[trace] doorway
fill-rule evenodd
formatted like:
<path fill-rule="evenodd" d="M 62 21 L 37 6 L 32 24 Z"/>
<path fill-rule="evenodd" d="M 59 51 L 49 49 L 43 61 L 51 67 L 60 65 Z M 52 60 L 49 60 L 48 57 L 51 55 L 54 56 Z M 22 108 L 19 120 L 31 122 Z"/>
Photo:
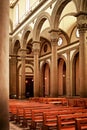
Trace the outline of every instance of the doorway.
<path fill-rule="evenodd" d="M 26 77 L 25 82 L 25 87 L 26 85 L 25 90 L 26 88 L 25 92 L 25 96 L 26 98 L 33 97 L 34 96 L 33 91 L 33 77 Z"/>
<path fill-rule="evenodd" d="M 73 93 L 73 96 L 79 96 L 80 94 L 80 90 L 79 85 L 80 87 L 80 82 L 79 77 L 80 79 L 79 74 L 79 53 L 77 53 L 74 58 L 73 65 L 73 91 L 72 89 Z"/>
<path fill-rule="evenodd" d="M 50 70 L 49 65 L 50 64 L 46 63 L 43 65 L 43 96 L 46 97 L 44 96 L 48 97 L 47 96 L 49 97 L 50 93 L 50 86 L 49 88 L 50 84 Z"/>

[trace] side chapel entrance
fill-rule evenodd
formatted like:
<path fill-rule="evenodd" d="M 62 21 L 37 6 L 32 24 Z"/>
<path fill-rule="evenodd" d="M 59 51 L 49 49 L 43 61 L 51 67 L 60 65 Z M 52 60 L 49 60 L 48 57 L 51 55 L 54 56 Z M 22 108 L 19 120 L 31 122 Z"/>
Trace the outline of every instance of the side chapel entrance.
<path fill-rule="evenodd" d="M 33 91 L 33 77 L 30 77 L 26 76 L 25 85 L 25 96 L 26 98 L 33 97 L 34 96 Z"/>

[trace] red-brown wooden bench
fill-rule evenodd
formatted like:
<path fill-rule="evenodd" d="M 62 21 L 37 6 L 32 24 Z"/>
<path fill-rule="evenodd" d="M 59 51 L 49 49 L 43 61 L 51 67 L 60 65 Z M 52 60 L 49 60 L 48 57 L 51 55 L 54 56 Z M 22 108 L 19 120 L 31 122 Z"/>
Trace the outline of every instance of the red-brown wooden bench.
<path fill-rule="evenodd" d="M 86 118 L 87 117 L 87 113 L 76 113 L 74 114 L 60 115 L 57 116 L 57 122 L 58 120 L 57 124 L 58 130 L 62 130 L 63 128 L 63 130 L 74 129 L 75 130 L 75 119 L 78 118 Z"/>
<path fill-rule="evenodd" d="M 76 122 L 75 126 L 75 130 L 87 130 L 87 118 L 76 118 L 75 124 Z"/>
<path fill-rule="evenodd" d="M 56 116 L 58 115 L 62 115 L 60 116 L 67 114 L 67 115 L 72 114 L 74 115 L 74 113 L 83 113 L 87 112 L 87 110 L 85 109 L 79 109 L 81 108 L 77 109 L 76 108 L 70 109 L 71 108 L 64 110 L 62 110 L 58 111 L 60 110 L 56 111 L 58 110 L 49 112 L 48 113 L 46 112 L 43 113 L 44 121 L 43 125 L 43 129 L 49 129 L 50 128 L 51 129 L 56 128 L 57 130 L 57 120 Z M 74 122 L 75 124 L 75 121 Z"/>

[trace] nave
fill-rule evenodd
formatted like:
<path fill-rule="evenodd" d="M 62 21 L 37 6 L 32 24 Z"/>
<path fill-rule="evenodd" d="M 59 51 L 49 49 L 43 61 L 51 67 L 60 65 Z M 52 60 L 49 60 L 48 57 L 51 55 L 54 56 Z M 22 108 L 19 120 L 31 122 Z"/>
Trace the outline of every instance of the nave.
<path fill-rule="evenodd" d="M 30 99 L 24 100 L 9 99 L 9 116 L 10 130 L 87 130 L 87 99 L 85 98 L 59 98 L 47 98 L 39 97 L 35 98 L 35 97 Z"/>

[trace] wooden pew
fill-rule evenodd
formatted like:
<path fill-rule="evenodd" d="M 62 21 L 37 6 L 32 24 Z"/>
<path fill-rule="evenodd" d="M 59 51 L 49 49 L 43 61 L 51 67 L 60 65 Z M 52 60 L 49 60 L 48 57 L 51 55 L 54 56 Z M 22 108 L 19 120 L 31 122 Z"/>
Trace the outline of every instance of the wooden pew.
<path fill-rule="evenodd" d="M 43 107 L 40 109 L 41 108 L 37 109 L 33 109 L 32 111 L 32 115 L 31 113 L 32 117 L 32 129 L 34 130 L 38 127 L 42 125 L 43 121 L 43 113 L 46 112 L 48 113 L 50 111 L 58 111 L 62 109 L 65 110 L 63 109 L 67 109 L 67 107 L 61 107 L 49 106 L 48 104 L 48 107 Z"/>
<path fill-rule="evenodd" d="M 42 127 L 43 119 L 43 112 L 47 112 L 51 109 L 49 108 L 41 108 L 43 109 L 32 110 L 32 120 L 31 127 L 33 130 L 37 130 L 35 129 L 40 128 L 41 125 Z"/>
<path fill-rule="evenodd" d="M 75 123 L 75 130 L 87 130 L 87 118 L 76 118 Z"/>
<path fill-rule="evenodd" d="M 48 128 L 53 129 L 55 126 L 57 130 L 57 120 L 56 116 L 58 115 L 62 115 L 60 116 L 67 114 L 67 115 L 77 113 L 83 113 L 87 112 L 87 109 L 75 108 L 70 108 L 72 109 L 68 108 L 70 109 L 62 110 L 63 109 L 54 111 L 44 112 L 43 114 L 43 118 L 44 120 L 42 129 L 44 130 L 45 129 L 50 129 Z"/>
<path fill-rule="evenodd" d="M 77 107 L 81 107 L 85 108 L 86 104 L 85 106 L 86 103 L 85 103 L 87 99 L 81 98 L 71 98 L 66 100 L 68 100 L 68 105 L 71 106 Z"/>
<path fill-rule="evenodd" d="M 37 106 L 38 107 L 43 106 L 41 107 L 45 106 L 49 106 L 47 104 L 43 104 L 35 102 L 31 102 L 24 100 L 25 101 L 16 100 L 12 100 L 14 101 L 10 100 L 9 103 L 9 114 L 10 112 L 9 116 L 10 114 L 10 119 L 8 120 L 12 120 L 17 122 L 15 123 L 20 123 L 22 120 L 23 114 L 24 116 L 23 109 L 24 108 L 29 107 L 33 107 L 33 108 Z M 50 104 L 50 106 L 51 106 L 51 105 Z"/>
<path fill-rule="evenodd" d="M 22 108 L 24 109 L 24 115 L 23 115 L 23 127 L 27 127 L 28 126 L 31 127 L 31 120 L 33 120 L 34 123 L 34 118 L 39 115 L 35 113 L 35 115 L 34 115 L 34 113 L 32 114 L 32 111 L 35 111 L 35 112 L 42 111 L 43 108 L 45 110 L 45 109 L 48 109 L 48 110 L 54 108 L 54 109 L 58 109 L 59 110 L 59 109 L 61 110 L 61 109 L 68 109 L 68 107 L 65 107 L 65 106 L 64 107 L 60 107 L 58 106 L 57 108 L 56 106 L 50 104 L 39 104 L 39 105 L 34 105 L 34 106 L 32 105 L 30 106 Z M 40 120 L 38 122 L 40 121 Z M 71 108 L 71 107 L 70 107 Z M 33 115 L 33 116 L 32 116 Z M 40 115 L 41 116 L 41 115 Z M 35 117 L 34 116 L 35 116 Z M 35 120 L 36 121 L 36 120 Z M 37 124 L 37 123 L 36 124 Z"/>
<path fill-rule="evenodd" d="M 24 108 L 23 123 L 23 127 L 27 127 L 27 126 L 31 127 L 31 123 L 33 116 L 32 115 L 32 111 L 36 110 L 40 110 L 39 111 L 43 109 L 48 109 L 53 106 L 49 104 L 50 105 L 44 104 L 40 104 L 38 105 L 34 106 L 36 105 L 27 107 Z"/>
<path fill-rule="evenodd" d="M 14 121 L 16 118 L 17 109 L 16 105 L 14 105 L 10 107 L 10 121 Z"/>
<path fill-rule="evenodd" d="M 58 130 L 62 130 L 60 129 L 66 130 L 71 129 L 75 130 L 75 119 L 78 118 L 87 118 L 87 113 L 77 113 L 73 114 L 61 115 L 57 115 L 57 122 Z"/>
<path fill-rule="evenodd" d="M 30 127 L 31 126 L 32 116 L 32 110 L 36 110 L 34 109 L 39 110 L 40 110 L 44 108 L 46 105 L 46 107 L 49 106 L 49 108 L 53 107 L 54 105 L 42 103 L 39 103 L 35 102 L 37 103 L 33 102 L 34 103 L 26 101 L 24 102 L 15 101 L 14 100 L 15 104 L 13 103 L 15 105 L 12 105 L 12 101 L 11 102 L 10 107 L 13 106 L 13 110 L 10 110 L 10 113 L 12 113 L 13 117 L 12 119 L 17 121 L 19 123 L 22 121 L 24 127 L 25 127 L 29 126 L 27 125 L 28 123 Z M 71 114 L 71 109 L 72 111 L 73 107 L 68 107 L 68 106 L 64 108 L 64 106 L 62 106 L 61 108 L 60 106 L 60 111 L 63 110 L 65 111 L 66 108 L 67 110 L 66 109 L 65 115 L 67 112 L 69 115 L 69 111 Z M 80 112 L 82 111 L 80 110 L 84 108 L 79 107 L 81 108 L 78 107 L 73 108 L 76 109 L 76 113 L 77 111 Z M 21 114 L 18 114 L 18 110 L 17 112 L 18 108 L 19 110 L 19 106 L 21 106 L 23 110 L 22 112 L 19 112 Z M 50 118 L 50 122 L 52 119 L 52 122 L 50 123 L 49 124 L 48 128 L 53 125 L 55 124 L 51 124 L 53 123 L 53 118 Z M 36 123 L 37 125 L 40 121 L 40 117 L 39 120 L 36 121 Z M 55 118 L 58 114 L 58 113 L 55 112 Z M 32 127 L 36 129 L 36 126 L 34 125 L 33 126 L 35 127 Z M 55 110 L 56 108 L 59 109 L 59 105 L 58 108 L 56 106 Z M 57 117 L 56 119 L 56 125 L 57 123 Z M 64 114 L 63 112 L 59 114 L 63 114 Z M 75 111 L 74 109 L 73 114 Z M 45 112 L 44 110 L 43 114 Z M 54 98 L 53 101 L 54 103 Z M 85 109 L 84 111 L 86 112 Z M 30 114 L 29 112 L 30 110 Z M 43 120 L 42 121 L 43 123 Z"/>
<path fill-rule="evenodd" d="M 17 110 L 16 117 L 15 122 L 16 120 L 16 124 L 21 124 L 23 121 L 23 117 L 24 111 L 23 110 L 23 106 L 17 106 Z"/>
<path fill-rule="evenodd" d="M 53 117 L 51 115 L 54 115 L 54 113 L 56 118 L 56 114 L 61 114 L 65 112 L 66 113 L 71 113 L 72 109 L 74 114 L 75 111 L 76 113 L 78 109 L 81 113 L 82 112 L 82 108 L 73 108 L 75 109 L 74 111 L 72 107 L 68 107 L 60 106 L 61 107 L 57 106 L 57 107 L 53 107 L 47 108 L 43 109 L 45 108 L 41 109 L 38 109 L 34 110 L 36 109 L 32 110 L 32 129 L 34 129 L 35 130 L 37 126 L 41 127 L 43 123 L 43 119 L 46 117 L 43 117 L 43 114 L 46 112 L 48 116 L 49 113 L 49 117 L 50 115 L 52 119 L 53 121 Z"/>

